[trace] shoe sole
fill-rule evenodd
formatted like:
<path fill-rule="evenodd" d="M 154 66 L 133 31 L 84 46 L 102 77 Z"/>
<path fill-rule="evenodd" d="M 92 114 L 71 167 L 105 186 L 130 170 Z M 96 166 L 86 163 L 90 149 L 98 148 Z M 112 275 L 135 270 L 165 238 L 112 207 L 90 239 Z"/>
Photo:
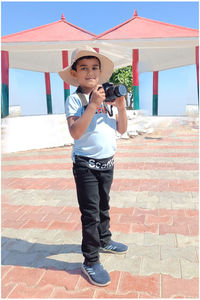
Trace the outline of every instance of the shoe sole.
<path fill-rule="evenodd" d="M 117 252 L 113 250 L 102 248 L 100 249 L 104 251 L 102 252 L 109 252 L 115 254 L 126 254 L 128 252 L 128 248 L 126 251 L 121 252 Z"/>
<path fill-rule="evenodd" d="M 93 285 L 100 286 L 100 287 L 103 286 L 101 287 L 106 286 L 108 285 L 112 282 L 110 281 L 104 284 L 101 284 L 94 281 L 92 279 L 83 266 L 82 265 L 81 270 L 86 276 L 87 276 L 89 280 Z"/>

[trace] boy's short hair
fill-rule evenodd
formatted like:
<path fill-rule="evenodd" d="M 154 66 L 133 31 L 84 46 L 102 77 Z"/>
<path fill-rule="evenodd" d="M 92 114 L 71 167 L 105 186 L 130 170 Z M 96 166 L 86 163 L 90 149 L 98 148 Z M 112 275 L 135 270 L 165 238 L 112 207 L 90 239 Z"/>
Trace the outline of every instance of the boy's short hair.
<path fill-rule="evenodd" d="M 79 58 L 73 63 L 73 66 L 72 64 L 71 69 L 77 71 L 77 66 L 78 62 L 84 59 L 97 59 L 97 60 L 99 63 L 99 67 L 101 70 L 101 63 L 98 57 L 94 56 L 84 56 Z"/>

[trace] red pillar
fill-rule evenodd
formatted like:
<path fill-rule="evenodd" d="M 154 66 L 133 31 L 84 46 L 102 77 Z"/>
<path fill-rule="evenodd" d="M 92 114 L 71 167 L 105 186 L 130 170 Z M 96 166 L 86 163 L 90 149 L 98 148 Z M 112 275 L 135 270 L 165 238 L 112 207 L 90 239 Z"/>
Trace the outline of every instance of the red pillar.
<path fill-rule="evenodd" d="M 199 46 L 196 46 L 195 51 L 195 56 L 196 64 L 197 78 L 197 84 L 198 98 L 198 104 L 199 102 Z"/>
<path fill-rule="evenodd" d="M 3 51 L 2 49 L 1 54 L 1 71 L 2 87 L 1 102 L 1 117 L 3 118 L 9 115 L 9 55 L 8 51 Z"/>
<path fill-rule="evenodd" d="M 153 74 L 153 99 L 152 114 L 154 115 L 158 115 L 158 71 L 154 71 Z"/>
<path fill-rule="evenodd" d="M 133 96 L 134 108 L 135 110 L 139 110 L 139 74 L 138 70 L 139 54 L 139 50 L 137 49 L 133 49 L 132 52 L 132 64 L 133 82 Z"/>
<path fill-rule="evenodd" d="M 46 92 L 47 108 L 47 110 L 48 114 L 52 114 L 53 110 L 52 112 L 52 102 L 51 91 L 50 78 L 50 74 L 47 72 L 45 72 L 45 78 Z"/>
<path fill-rule="evenodd" d="M 67 67 L 68 65 L 68 52 L 67 50 L 63 50 L 62 53 L 62 58 L 63 68 Z M 67 98 L 70 94 L 70 85 L 68 83 L 64 82 L 64 103 L 65 103 Z"/>

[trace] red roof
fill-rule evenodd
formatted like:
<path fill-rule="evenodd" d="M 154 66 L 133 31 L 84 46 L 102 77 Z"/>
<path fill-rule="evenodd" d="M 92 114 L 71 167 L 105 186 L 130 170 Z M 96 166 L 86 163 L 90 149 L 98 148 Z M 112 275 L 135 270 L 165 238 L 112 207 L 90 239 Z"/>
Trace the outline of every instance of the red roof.
<path fill-rule="evenodd" d="M 137 15 L 136 9 L 132 18 L 117 26 L 112 28 L 97 36 L 97 39 L 105 40 L 134 39 L 142 39 L 149 38 L 147 39 L 158 38 L 175 38 L 179 37 L 183 38 L 188 37 L 199 37 L 199 31 L 195 29 L 192 29 L 185 27 L 174 25 L 141 17 Z"/>
<path fill-rule="evenodd" d="M 85 30 L 70 23 L 66 21 L 64 15 L 62 14 L 61 20 L 45 25 L 33 28 L 29 30 L 21 31 L 22 32 L 12 34 L 2 37 L 2 42 L 6 43 L 7 42 L 43 42 L 64 41 L 89 40 L 95 37 L 96 37 L 96 35 Z"/>

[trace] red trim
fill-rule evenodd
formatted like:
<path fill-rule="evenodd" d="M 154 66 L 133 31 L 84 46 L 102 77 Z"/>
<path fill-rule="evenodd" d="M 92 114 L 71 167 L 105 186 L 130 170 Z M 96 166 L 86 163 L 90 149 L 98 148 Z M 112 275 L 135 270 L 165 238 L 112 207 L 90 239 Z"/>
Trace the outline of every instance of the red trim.
<path fill-rule="evenodd" d="M 67 50 L 63 50 L 62 53 L 62 58 L 63 68 L 66 68 L 68 65 L 68 51 Z M 70 89 L 70 85 L 68 83 L 64 82 L 64 89 L 69 90 Z"/>
<path fill-rule="evenodd" d="M 8 51 L 6 51 L 2 50 L 1 53 L 1 72 L 2 84 L 7 84 L 5 85 L 9 86 L 9 55 Z"/>
<path fill-rule="evenodd" d="M 199 85 L 199 46 L 196 46 L 195 51 L 196 63 L 197 77 L 197 82 Z"/>
<path fill-rule="evenodd" d="M 64 14 L 62 12 L 61 20 L 66 20 Z"/>
<path fill-rule="evenodd" d="M 138 16 L 136 8 L 133 15 L 133 17 L 134 17 Z"/>
<path fill-rule="evenodd" d="M 50 78 L 50 74 L 47 72 L 45 72 L 45 78 L 46 92 L 47 95 L 51 95 L 51 91 Z"/>
<path fill-rule="evenodd" d="M 99 48 L 92 48 L 98 53 L 99 53 Z"/>
<path fill-rule="evenodd" d="M 132 65 L 133 81 L 133 86 L 139 86 L 139 74 L 138 70 L 139 54 L 139 50 L 137 49 L 133 49 L 132 52 Z"/>
<path fill-rule="evenodd" d="M 154 71 L 153 74 L 153 95 L 158 95 L 158 71 Z"/>

